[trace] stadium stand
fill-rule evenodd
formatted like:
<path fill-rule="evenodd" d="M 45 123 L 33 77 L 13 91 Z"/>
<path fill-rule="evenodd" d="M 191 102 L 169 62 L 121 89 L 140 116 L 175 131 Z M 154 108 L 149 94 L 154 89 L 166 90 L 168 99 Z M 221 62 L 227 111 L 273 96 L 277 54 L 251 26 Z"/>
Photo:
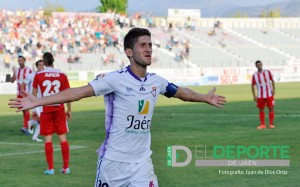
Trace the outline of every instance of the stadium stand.
<path fill-rule="evenodd" d="M 130 18 L 123 15 L 92 13 L 56 13 L 51 16 L 44 16 L 42 10 L 30 11 L 13 11 L 1 10 L 0 15 L 0 65 L 1 71 L 11 72 L 11 68 L 17 65 L 17 55 L 23 54 L 32 65 L 45 51 L 49 51 L 55 54 L 56 63 L 56 67 L 65 71 L 80 71 L 109 70 L 119 68 L 128 64 L 127 58 L 123 52 L 123 48 L 122 44 L 124 35 L 132 26 L 142 26 L 147 27 L 152 31 L 153 47 L 153 68 L 164 69 L 170 68 L 213 67 L 235 67 L 250 66 L 258 59 L 262 60 L 265 65 L 279 66 L 284 65 L 291 59 L 300 59 L 300 29 L 294 28 L 267 28 L 262 27 L 252 28 L 242 28 L 234 26 L 223 26 L 221 21 L 217 21 L 211 26 L 197 26 L 195 22 L 194 27 L 174 26 L 171 28 L 166 27 L 166 20 L 161 22 L 164 26 L 160 26 L 155 23 L 155 18 L 150 23 L 148 18 L 142 20 L 139 16 Z"/>
<path fill-rule="evenodd" d="M 261 30 L 257 29 L 253 29 L 247 28 L 249 29 L 234 29 L 237 31 L 242 34 L 247 36 L 269 47 L 278 49 L 294 58 L 300 58 L 299 49 L 300 51 L 300 41 L 298 41 L 279 32 L 275 29 L 269 29 L 263 32 Z"/>

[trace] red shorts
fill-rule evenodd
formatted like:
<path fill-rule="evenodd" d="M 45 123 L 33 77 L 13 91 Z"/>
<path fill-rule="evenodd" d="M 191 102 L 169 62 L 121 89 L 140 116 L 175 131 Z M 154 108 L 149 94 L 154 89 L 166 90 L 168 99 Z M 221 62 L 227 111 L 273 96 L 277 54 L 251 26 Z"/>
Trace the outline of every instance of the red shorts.
<path fill-rule="evenodd" d="M 19 95 L 17 95 L 17 98 L 23 98 L 23 96 Z"/>
<path fill-rule="evenodd" d="M 44 136 L 51 135 L 54 133 L 60 135 L 64 134 L 68 132 L 68 123 L 67 125 L 66 115 L 64 110 L 59 110 L 55 111 L 47 113 L 42 112 L 40 116 L 40 134 Z"/>
<path fill-rule="evenodd" d="M 275 104 L 274 98 L 272 95 L 271 97 L 265 98 L 257 98 L 257 108 L 264 108 L 266 106 L 270 108 L 273 108 Z"/>
<path fill-rule="evenodd" d="M 17 98 L 23 98 L 23 96 L 19 95 L 17 95 Z M 20 109 L 22 108 L 17 108 Z"/>

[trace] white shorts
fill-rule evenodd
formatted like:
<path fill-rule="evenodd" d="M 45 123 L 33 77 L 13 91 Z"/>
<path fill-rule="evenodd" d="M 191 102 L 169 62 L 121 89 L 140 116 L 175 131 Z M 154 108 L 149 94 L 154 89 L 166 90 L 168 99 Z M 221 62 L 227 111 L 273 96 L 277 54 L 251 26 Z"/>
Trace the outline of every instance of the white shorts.
<path fill-rule="evenodd" d="M 30 110 L 33 112 L 36 112 L 39 117 L 40 117 L 40 115 L 42 111 L 42 106 L 37 106 L 39 107 L 36 107 Z"/>
<path fill-rule="evenodd" d="M 42 111 L 42 106 L 38 106 L 40 107 L 36 107 L 35 110 L 39 117 L 40 117 L 40 115 Z"/>
<path fill-rule="evenodd" d="M 129 163 L 113 161 L 109 160 L 99 157 L 98 159 L 96 176 L 95 187 L 158 187 L 158 183 L 157 178 L 154 172 L 152 160 L 149 158 L 143 162 L 139 163 Z"/>

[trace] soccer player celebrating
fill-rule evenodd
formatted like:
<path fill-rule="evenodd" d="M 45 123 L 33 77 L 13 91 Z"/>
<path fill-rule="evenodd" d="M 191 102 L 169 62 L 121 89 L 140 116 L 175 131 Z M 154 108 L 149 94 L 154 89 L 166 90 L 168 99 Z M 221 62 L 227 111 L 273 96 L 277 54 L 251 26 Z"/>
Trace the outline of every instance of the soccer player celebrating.
<path fill-rule="evenodd" d="M 32 139 L 33 141 L 42 142 L 42 140 L 38 138 L 38 137 L 40 133 L 40 126 L 39 119 L 42 107 L 37 107 L 33 109 L 32 110 L 32 119 L 28 121 L 28 130 L 31 134 L 33 133 Z M 28 92 L 31 93 L 32 93 L 33 88 L 32 87 L 33 81 L 36 74 L 36 72 L 33 72 L 29 74 L 24 81 L 21 86 L 22 90 L 24 90 L 26 85 L 28 86 Z M 44 64 L 42 60 L 38 60 L 35 64 L 37 69 L 37 72 L 42 71 L 44 68 Z M 41 94 L 39 89 L 37 95 L 39 97 L 41 97 Z M 35 125 L 35 127 L 34 134 L 32 129 Z"/>
<path fill-rule="evenodd" d="M 14 81 L 17 81 L 17 98 L 22 98 L 23 96 L 21 89 L 21 86 L 23 82 L 28 74 L 32 73 L 32 70 L 24 65 L 26 60 L 24 56 L 19 56 L 18 59 L 18 63 L 20 67 L 15 69 L 11 80 L 11 83 L 14 83 Z M 30 115 L 29 110 L 23 110 L 23 127 L 19 130 L 25 134 L 29 134 L 29 132 L 27 130 L 28 126 L 28 122 L 30 118 Z"/>
<path fill-rule="evenodd" d="M 274 115 L 275 117 L 274 110 L 274 103 L 275 87 L 275 83 L 272 75 L 270 71 L 268 70 L 263 70 L 263 66 L 261 61 L 256 61 L 255 64 L 258 71 L 257 72 L 253 74 L 252 81 L 252 91 L 253 97 L 256 102 L 259 109 L 259 113 L 260 125 L 256 128 L 259 129 L 264 129 L 266 128 L 265 119 L 264 107 L 265 108 L 266 104 L 269 110 L 269 128 L 273 129 L 274 127 L 275 129 L 274 122 Z M 255 86 L 256 84 L 257 92 L 257 96 L 255 93 Z"/>
<path fill-rule="evenodd" d="M 95 186 L 158 186 L 157 178 L 154 172 L 152 161 L 150 157 L 152 153 L 150 149 L 151 139 L 150 130 L 152 117 L 155 105 L 159 94 L 169 97 L 173 97 L 178 98 L 184 101 L 199 102 L 204 102 L 214 106 L 222 108 L 226 101 L 224 96 L 214 95 L 215 87 L 207 94 L 201 94 L 184 87 L 179 87 L 154 73 L 147 73 L 147 67 L 151 65 L 152 51 L 151 33 L 147 29 L 139 28 L 132 28 L 126 35 L 124 39 L 124 46 L 125 52 L 130 62 L 130 65 L 122 69 L 105 74 L 101 74 L 87 85 L 82 87 L 68 89 L 51 96 L 42 98 L 36 98 L 29 94 L 26 98 L 20 99 L 19 98 L 11 99 L 9 104 L 13 108 L 20 107 L 19 111 L 41 105 L 76 101 L 82 98 L 94 96 L 105 95 L 104 98 L 106 106 L 106 119 L 105 123 L 106 131 L 106 137 L 103 143 L 97 151 L 99 156 L 96 177 Z"/>
<path fill-rule="evenodd" d="M 58 135 L 60 142 L 62 154 L 63 162 L 63 166 L 60 172 L 68 174 L 70 173 L 69 162 L 69 146 L 66 135 L 68 131 L 67 121 L 71 116 L 71 104 L 67 102 L 67 112 L 65 112 L 64 104 L 57 104 L 57 102 L 53 102 L 55 103 L 45 105 L 42 107 L 42 111 L 40 115 L 40 120 L 41 130 L 40 134 L 44 136 L 45 144 L 45 150 L 46 160 L 48 164 L 48 169 L 44 173 L 48 175 L 54 174 L 53 152 L 52 139 L 52 134 L 55 133 Z M 41 92 L 43 98 L 44 97 L 56 94 L 66 89 L 70 88 L 68 79 L 66 75 L 61 71 L 57 69 L 53 68 L 54 59 L 52 53 L 46 52 L 43 56 L 43 61 L 46 66 L 44 70 L 36 73 L 33 83 L 33 95 L 36 96 L 39 88 Z"/>

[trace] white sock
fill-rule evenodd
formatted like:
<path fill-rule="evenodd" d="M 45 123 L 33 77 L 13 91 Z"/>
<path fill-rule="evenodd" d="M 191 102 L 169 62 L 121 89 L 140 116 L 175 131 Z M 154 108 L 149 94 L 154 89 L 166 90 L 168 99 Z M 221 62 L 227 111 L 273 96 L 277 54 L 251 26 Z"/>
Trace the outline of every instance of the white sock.
<path fill-rule="evenodd" d="M 36 122 L 34 134 L 33 133 L 32 140 L 33 140 L 37 139 L 40 133 L 40 124 L 37 122 Z"/>

